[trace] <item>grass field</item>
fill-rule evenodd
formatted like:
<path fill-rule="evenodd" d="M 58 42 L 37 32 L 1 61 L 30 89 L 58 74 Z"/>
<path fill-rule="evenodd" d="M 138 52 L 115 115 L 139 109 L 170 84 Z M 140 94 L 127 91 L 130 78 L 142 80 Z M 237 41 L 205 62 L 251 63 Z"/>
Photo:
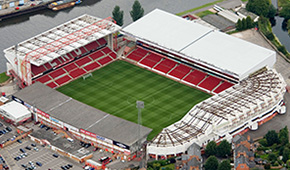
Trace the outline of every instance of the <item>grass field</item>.
<path fill-rule="evenodd" d="M 160 132 L 165 127 L 179 120 L 196 104 L 210 97 L 210 95 L 159 75 L 131 64 L 124 61 L 116 61 L 94 72 L 93 71 L 93 76 L 86 79 L 80 78 L 64 86 L 57 89 L 59 91 L 73 98 L 96 108 L 103 111 L 127 120 L 137 123 L 138 119 L 137 113 L 136 102 L 138 100 L 144 101 L 145 107 L 142 111 L 142 125 L 154 129 L 148 137 L 149 141 Z"/>

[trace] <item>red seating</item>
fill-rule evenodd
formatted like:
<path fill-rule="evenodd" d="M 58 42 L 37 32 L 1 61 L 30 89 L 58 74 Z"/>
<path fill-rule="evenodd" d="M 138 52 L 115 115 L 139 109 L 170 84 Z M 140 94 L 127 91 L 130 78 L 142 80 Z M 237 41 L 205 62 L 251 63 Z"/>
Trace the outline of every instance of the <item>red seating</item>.
<path fill-rule="evenodd" d="M 234 85 L 228 82 L 223 82 L 221 85 L 214 90 L 215 93 L 219 93 L 227 89 L 232 86 Z"/>
<path fill-rule="evenodd" d="M 79 68 L 78 67 L 75 63 L 71 63 L 63 67 L 67 72 L 74 70 L 75 68 Z"/>
<path fill-rule="evenodd" d="M 36 79 L 36 81 L 38 81 L 42 83 L 45 83 L 49 81 L 50 80 L 52 79 L 48 76 L 50 75 L 45 75 L 41 77 Z"/>
<path fill-rule="evenodd" d="M 58 86 L 56 83 L 52 82 L 51 82 L 46 85 L 52 88 L 54 88 Z"/>
<path fill-rule="evenodd" d="M 179 79 L 181 79 L 187 74 L 188 74 L 191 69 L 191 68 L 182 64 L 181 64 L 176 67 L 170 72 L 169 71 L 169 75 L 170 75 Z"/>
<path fill-rule="evenodd" d="M 117 55 L 113 52 L 112 51 L 109 55 L 113 58 L 116 59 L 117 57 Z"/>
<path fill-rule="evenodd" d="M 48 74 L 54 79 L 55 78 L 56 78 L 61 75 L 67 73 L 61 68 L 58 69 Z"/>
<path fill-rule="evenodd" d="M 206 74 L 207 73 L 200 72 L 202 71 L 195 70 L 193 71 L 184 78 L 183 80 L 192 84 L 196 85 L 205 78 Z"/>
<path fill-rule="evenodd" d="M 80 49 L 82 54 L 87 53 L 85 52 L 89 52 L 83 47 L 78 48 Z"/>
<path fill-rule="evenodd" d="M 111 52 L 112 52 L 110 48 L 106 47 L 101 50 L 106 54 L 110 53 Z"/>
<path fill-rule="evenodd" d="M 74 70 L 69 73 L 71 77 L 72 76 L 74 78 L 76 78 L 86 73 L 87 72 L 82 69 L 76 69 Z"/>
<path fill-rule="evenodd" d="M 207 77 L 204 81 L 199 84 L 199 88 L 200 87 L 204 88 L 210 91 L 214 89 L 220 82 L 221 80 L 218 78 L 212 76 L 208 76 L 210 77 Z"/>
<path fill-rule="evenodd" d="M 133 52 L 131 53 L 126 57 L 133 60 L 138 62 L 145 56 L 142 56 Z"/>
<path fill-rule="evenodd" d="M 151 60 L 156 62 L 156 63 L 160 61 L 162 58 L 161 56 L 153 53 L 151 54 L 150 54 L 147 56 L 145 57 L 149 60 Z"/>
<path fill-rule="evenodd" d="M 176 64 L 175 62 L 167 59 L 165 59 L 161 61 L 158 65 L 153 68 L 157 70 L 158 70 L 164 73 L 166 73 L 172 69 Z"/>
<path fill-rule="evenodd" d="M 70 81 L 72 79 L 67 75 L 64 76 L 54 81 L 60 86 Z"/>
<path fill-rule="evenodd" d="M 85 44 L 85 48 L 89 51 L 94 50 L 92 49 L 96 49 L 100 46 L 99 45 L 96 41 L 94 41 L 90 43 L 86 45 Z"/>
<path fill-rule="evenodd" d="M 37 75 L 44 72 L 45 70 L 46 72 L 46 69 L 43 65 L 38 67 L 34 65 L 31 65 L 31 71 L 33 75 Z"/>
<path fill-rule="evenodd" d="M 105 55 L 100 51 L 97 51 L 95 52 L 91 54 L 90 55 L 90 59 L 91 57 L 94 61 L 95 60 Z"/>
<path fill-rule="evenodd" d="M 102 38 L 96 41 L 100 44 L 100 46 L 106 45 L 105 44 L 107 43 L 105 39 L 103 38 Z"/>
<path fill-rule="evenodd" d="M 143 59 L 140 63 L 147 66 L 151 68 L 158 62 L 154 61 L 153 61 L 149 59 L 147 59 L 147 57 Z"/>
<path fill-rule="evenodd" d="M 67 53 L 70 54 L 73 58 L 74 56 L 74 58 L 78 56 L 74 51 L 69 52 L 71 53 Z"/>
<path fill-rule="evenodd" d="M 140 55 L 144 56 L 149 52 L 146 50 L 141 48 L 137 48 L 134 52 Z"/>
<path fill-rule="evenodd" d="M 51 69 L 53 67 L 49 64 L 51 63 L 47 63 L 43 65 L 45 66 L 47 70 Z"/>
<path fill-rule="evenodd" d="M 77 65 L 81 67 L 83 65 L 92 61 L 89 57 L 90 56 L 86 56 L 74 62 L 77 64 Z"/>
<path fill-rule="evenodd" d="M 98 63 L 94 62 L 90 64 L 84 67 L 84 68 L 86 71 L 90 71 L 95 69 L 99 67 L 100 65 Z"/>
<path fill-rule="evenodd" d="M 109 63 L 109 62 L 113 60 L 108 56 L 104 58 L 103 58 L 97 61 L 102 65 Z"/>

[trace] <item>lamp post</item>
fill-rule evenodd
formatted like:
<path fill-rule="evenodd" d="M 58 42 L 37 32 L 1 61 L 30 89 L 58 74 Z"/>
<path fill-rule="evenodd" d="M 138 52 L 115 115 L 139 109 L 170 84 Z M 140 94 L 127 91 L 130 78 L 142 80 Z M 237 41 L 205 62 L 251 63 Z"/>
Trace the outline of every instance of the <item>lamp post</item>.
<path fill-rule="evenodd" d="M 138 110 L 138 126 L 139 124 L 138 128 L 138 132 L 137 145 L 138 150 L 137 148 L 137 155 L 138 153 L 139 148 L 140 150 L 141 140 L 140 142 L 141 134 L 141 128 L 142 120 L 141 109 L 145 108 L 144 107 L 144 102 L 142 101 L 136 101 L 136 106 Z"/>

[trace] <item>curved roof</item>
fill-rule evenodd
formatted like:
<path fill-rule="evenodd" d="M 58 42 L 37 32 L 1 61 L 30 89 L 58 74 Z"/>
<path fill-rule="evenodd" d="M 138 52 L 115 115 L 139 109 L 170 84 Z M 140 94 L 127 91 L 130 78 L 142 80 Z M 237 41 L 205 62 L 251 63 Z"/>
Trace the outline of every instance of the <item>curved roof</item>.
<path fill-rule="evenodd" d="M 177 16 L 155 8 L 155 10 L 146 15 L 123 29 L 121 30 L 125 33 L 135 37 L 138 40 L 146 42 L 153 45 L 160 46 L 168 50 L 179 54 L 195 62 L 198 62 L 222 72 L 230 74 L 240 79 L 243 79 L 253 72 L 268 65 L 271 69 L 276 61 L 275 52 L 240 39 L 231 36 L 196 23 L 193 21 L 189 21 Z"/>

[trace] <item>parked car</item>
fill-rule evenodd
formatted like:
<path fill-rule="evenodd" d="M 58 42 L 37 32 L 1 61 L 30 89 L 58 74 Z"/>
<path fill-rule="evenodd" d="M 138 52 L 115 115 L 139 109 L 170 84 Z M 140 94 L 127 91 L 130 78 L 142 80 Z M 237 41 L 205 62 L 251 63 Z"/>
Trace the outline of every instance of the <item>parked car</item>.
<path fill-rule="evenodd" d="M 21 148 L 19 150 L 23 153 L 25 153 L 25 150 Z"/>
<path fill-rule="evenodd" d="M 9 127 L 6 127 L 6 129 L 9 133 L 10 132 L 13 130 Z"/>
<path fill-rule="evenodd" d="M 32 147 L 36 147 L 36 144 L 32 143 L 31 145 Z"/>
<path fill-rule="evenodd" d="M 36 162 L 36 166 L 37 165 L 41 167 L 43 165 L 39 162 Z"/>
<path fill-rule="evenodd" d="M 25 149 L 30 150 L 31 150 L 31 147 L 27 146 L 26 145 Z"/>
<path fill-rule="evenodd" d="M 2 125 L 4 124 L 0 123 L 0 127 L 4 126 Z"/>
<path fill-rule="evenodd" d="M 68 164 L 66 165 L 70 168 L 74 167 L 72 166 L 74 165 Z"/>
<path fill-rule="evenodd" d="M 17 141 L 18 143 L 22 143 L 22 142 L 19 138 Z"/>
<path fill-rule="evenodd" d="M 34 147 L 34 150 L 38 152 L 40 150 L 36 147 Z"/>
<path fill-rule="evenodd" d="M 24 168 L 27 168 L 27 166 L 23 164 L 20 165 Z"/>
<path fill-rule="evenodd" d="M 54 157 L 57 158 L 60 156 L 57 154 L 53 154 Z"/>

